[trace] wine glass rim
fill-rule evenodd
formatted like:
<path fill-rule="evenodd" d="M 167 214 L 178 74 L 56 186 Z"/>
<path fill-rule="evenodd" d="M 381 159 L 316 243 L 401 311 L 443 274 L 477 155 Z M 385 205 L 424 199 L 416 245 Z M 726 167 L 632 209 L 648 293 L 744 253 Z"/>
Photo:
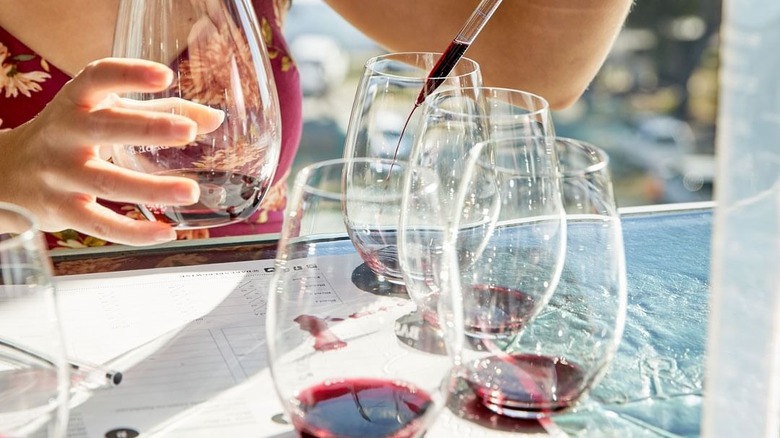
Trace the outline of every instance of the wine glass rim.
<path fill-rule="evenodd" d="M 309 183 L 309 179 L 313 173 L 321 169 L 335 165 L 343 167 L 349 163 L 380 163 L 384 165 L 399 166 L 408 166 L 408 162 L 403 160 L 386 158 L 372 157 L 356 157 L 348 158 L 342 157 L 316 162 L 308 165 L 302 168 L 298 173 L 295 184 L 300 187 L 306 192 L 318 195 L 318 196 L 333 199 L 341 199 L 343 195 L 341 191 L 336 192 L 331 190 L 326 190 L 315 187 Z"/>
<path fill-rule="evenodd" d="M 435 56 L 439 57 L 444 53 L 440 52 L 412 51 L 394 52 L 378 55 L 368 59 L 364 64 L 364 68 L 386 77 L 410 80 L 411 79 L 423 81 L 429 78 L 425 77 L 412 77 L 399 74 L 395 74 L 385 71 L 380 71 L 375 68 L 375 65 L 382 60 L 390 60 L 393 58 L 398 58 L 414 56 Z M 433 77 L 436 79 L 444 79 L 452 77 L 458 78 L 465 77 L 475 74 L 480 74 L 481 69 L 479 63 L 472 59 L 464 56 L 459 59 L 458 64 L 464 63 L 468 63 L 474 68 L 462 73 L 457 73 L 455 68 L 450 74 L 444 78 L 440 77 Z"/>
<path fill-rule="evenodd" d="M 554 137 L 552 140 L 556 145 L 563 144 L 571 148 L 576 148 L 579 153 L 594 158 L 590 164 L 581 166 L 571 166 L 567 167 L 561 163 L 561 159 L 559 151 L 555 146 L 555 154 L 553 160 L 555 162 L 549 174 L 545 173 L 532 172 L 527 173 L 503 166 L 490 164 L 487 166 L 495 168 L 503 173 L 525 176 L 530 176 L 534 173 L 538 176 L 543 177 L 558 176 L 562 178 L 579 178 L 584 176 L 602 172 L 607 170 L 609 162 L 609 155 L 602 149 L 588 142 L 572 138 L 564 137 Z M 510 143 L 516 141 L 512 138 L 495 138 L 482 141 L 476 144 L 472 149 L 471 155 L 479 155 L 484 146 L 488 144 L 503 143 Z M 552 169 L 556 169 L 553 173 Z"/>
<path fill-rule="evenodd" d="M 503 87 L 485 86 L 467 86 L 454 89 L 441 89 L 433 91 L 426 97 L 426 101 L 434 99 L 448 93 L 454 93 L 461 94 L 465 91 L 472 90 L 490 93 L 491 97 L 499 97 L 495 95 L 500 93 L 505 94 L 510 94 L 523 96 L 530 99 L 534 103 L 533 107 L 525 108 L 528 112 L 522 115 L 525 117 L 532 117 L 544 114 L 550 114 L 550 108 L 549 101 L 540 95 L 524 90 Z M 458 112 L 446 109 L 436 109 L 443 114 L 458 114 Z M 483 117 L 488 118 L 490 115 L 477 116 L 470 113 L 470 117 Z"/>
<path fill-rule="evenodd" d="M 593 162 L 589 165 L 585 166 L 571 168 L 561 167 L 561 174 L 565 177 L 576 177 L 603 171 L 608 167 L 609 161 L 609 156 L 604 149 L 598 147 L 586 141 L 568 137 L 555 137 L 556 144 L 564 144 L 570 147 L 576 148 L 581 152 L 586 154 L 594 158 Z M 557 158 L 560 160 L 560 156 Z"/>
<path fill-rule="evenodd" d="M 11 247 L 18 246 L 18 242 L 31 240 L 38 230 L 38 222 L 34 215 L 27 209 L 18 205 L 6 202 L 0 201 L 0 211 L 6 211 L 17 215 L 27 222 L 27 224 L 25 228 L 17 233 L 12 237 L 8 239 L 0 240 L 0 251 L 4 250 Z M 0 232 L 0 234 L 5 234 L 5 232 Z"/>
<path fill-rule="evenodd" d="M 493 169 L 498 172 L 516 177 L 560 178 L 562 175 L 559 168 L 559 164 L 554 154 L 550 151 L 551 147 L 544 147 L 545 153 L 535 153 L 536 156 L 544 155 L 545 169 L 534 168 L 529 170 L 525 170 L 517 166 L 517 168 L 491 162 L 486 162 L 481 156 L 483 150 L 490 145 L 497 144 L 514 144 L 519 138 L 506 137 L 504 138 L 493 138 L 481 141 L 475 144 L 468 153 L 469 157 L 468 160 L 473 160 L 474 165 Z"/>

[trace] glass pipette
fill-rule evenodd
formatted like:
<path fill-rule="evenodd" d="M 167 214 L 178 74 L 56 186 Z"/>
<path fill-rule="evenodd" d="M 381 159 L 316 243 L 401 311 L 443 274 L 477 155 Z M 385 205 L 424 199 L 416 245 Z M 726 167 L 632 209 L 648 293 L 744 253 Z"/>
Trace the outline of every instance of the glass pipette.
<path fill-rule="evenodd" d="M 419 106 L 429 94 L 438 88 L 467 50 L 493 14 L 500 4 L 502 0 L 482 0 L 447 48 L 428 75 L 425 83 L 415 103 L 415 107 Z"/>

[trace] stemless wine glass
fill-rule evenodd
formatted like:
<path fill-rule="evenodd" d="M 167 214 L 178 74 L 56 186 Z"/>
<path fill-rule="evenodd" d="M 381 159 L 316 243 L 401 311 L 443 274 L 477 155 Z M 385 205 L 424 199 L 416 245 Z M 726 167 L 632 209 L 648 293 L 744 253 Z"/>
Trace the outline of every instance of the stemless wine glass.
<path fill-rule="evenodd" d="M 266 48 L 261 38 L 256 16 L 248 0 L 121 0 L 113 47 L 113 56 L 151 60 L 170 66 L 175 72 L 173 84 L 161 93 L 132 93 L 125 96 L 139 101 L 154 101 L 159 108 L 177 114 L 182 113 L 182 98 L 224 111 L 224 121 L 215 131 L 198 135 L 195 141 L 183 147 L 173 147 L 158 145 L 115 145 L 112 157 L 117 164 L 138 171 L 152 174 L 183 176 L 195 180 L 200 186 L 200 199 L 194 204 L 186 206 L 140 205 L 140 210 L 147 219 L 169 222 L 179 229 L 203 228 L 229 224 L 248 217 L 255 211 L 271 185 L 279 157 L 281 141 L 281 125 L 278 99 Z"/>
<path fill-rule="evenodd" d="M 592 145 L 572 139 L 557 138 L 554 145 L 561 169 L 561 190 L 567 224 L 565 261 L 559 281 L 549 282 L 555 291 L 544 307 L 537 307 L 538 315 L 515 323 L 522 329 L 509 338 L 481 337 L 462 349 L 460 360 L 463 383 L 458 393 L 463 406 L 476 399 L 493 412 L 516 418 L 540 418 L 571 409 L 598 382 L 611 362 L 622 336 L 626 309 L 626 283 L 621 224 L 615 203 L 605 153 Z M 519 278 L 493 283 L 481 289 L 472 286 L 486 283 L 482 279 L 472 283 L 471 290 L 465 278 L 499 272 L 512 257 L 486 250 L 472 269 L 465 270 L 463 277 L 464 309 L 467 327 L 478 327 L 478 333 L 495 333 L 496 322 L 505 321 L 508 305 L 533 307 L 537 304 L 527 294 L 527 283 L 550 278 L 553 267 L 538 263 L 512 266 Z M 474 148 L 473 182 L 493 178 L 492 162 L 501 163 L 502 145 L 493 145 L 493 150 Z M 470 196 L 480 185 L 462 185 L 461 199 Z M 517 191 L 508 193 L 531 202 L 539 198 Z M 508 240 L 500 235 L 490 237 L 502 246 Z M 537 247 L 520 244 L 517 248 L 542 250 L 542 240 Z M 529 184 L 518 184 L 525 190 L 534 188 Z M 506 172 L 498 166 L 499 179 Z M 493 294 L 485 295 L 484 290 L 491 290 Z M 495 231 L 504 232 L 499 224 Z M 540 236 L 528 236 L 532 241 Z M 467 411 L 459 414 L 468 417 Z"/>
<path fill-rule="evenodd" d="M 403 161 L 388 159 L 357 158 L 346 162 L 345 166 L 343 215 L 350 238 L 365 264 L 380 278 L 396 284 L 401 283 L 402 275 L 398 267 L 397 236 L 405 173 L 407 169 L 407 163 Z M 366 165 L 366 159 L 370 160 L 371 166 Z"/>
<path fill-rule="evenodd" d="M 68 372 L 57 314 L 50 262 L 35 220 L 26 210 L 11 204 L 0 203 L 0 436 L 7 437 L 47 436 L 52 437 L 64 436 L 67 423 L 69 384 Z"/>
<path fill-rule="evenodd" d="M 361 78 L 357 88 L 349 121 L 345 143 L 344 158 L 359 157 L 395 158 L 408 161 L 420 113 L 414 110 L 419 106 L 418 99 L 428 79 L 441 82 L 437 89 L 442 90 L 481 86 L 482 80 L 479 65 L 469 58 L 462 58 L 446 78 L 426 78 L 441 57 L 441 53 L 421 52 L 405 52 L 384 54 L 370 59 L 365 63 Z"/>
<path fill-rule="evenodd" d="M 427 79 L 440 83 L 438 90 L 456 90 L 462 87 L 481 86 L 481 73 L 477 63 L 467 58 L 462 58 L 446 78 L 426 78 L 441 57 L 441 53 L 409 52 L 384 54 L 366 61 L 356 93 L 345 141 L 344 158 L 383 158 L 407 161 L 411 152 L 414 136 L 420 116 L 418 99 L 423 92 Z M 385 279 L 398 284 L 403 284 L 403 277 L 398 267 L 396 239 L 395 233 L 387 236 L 377 235 L 375 230 L 370 230 L 371 236 L 363 236 L 359 230 L 353 234 L 355 246 L 359 247 L 362 241 L 373 241 L 379 238 L 388 243 L 384 248 L 381 263 L 376 263 L 376 258 L 365 260 L 373 272 Z M 394 219 L 393 226 L 385 229 L 398 229 L 397 213 L 385 219 Z"/>
<path fill-rule="evenodd" d="M 533 165 L 533 172 L 549 171 L 555 163 L 554 151 L 551 146 L 554 133 L 548 102 L 541 97 L 521 90 L 489 87 L 465 87 L 440 90 L 428 96 L 421 109 L 420 122 L 409 161 L 410 169 L 430 169 L 437 173 L 442 190 L 435 209 L 442 209 L 450 222 L 457 218 L 463 228 L 484 229 L 483 239 L 460 240 L 461 252 L 468 251 L 472 256 L 460 260 L 464 263 L 472 263 L 484 246 L 501 208 L 501 201 L 491 185 L 485 185 L 481 191 L 473 191 L 462 206 L 456 202 L 456 196 L 466 173 L 470 150 L 479 142 L 492 139 L 511 138 L 519 149 L 527 151 L 529 155 L 520 157 L 517 163 L 508 163 L 510 167 L 524 164 Z M 408 292 L 422 309 L 435 308 L 439 289 L 426 268 L 432 265 L 430 259 L 440 253 L 444 242 L 439 235 L 429 233 L 426 225 L 438 211 L 431 212 L 424 203 L 426 199 L 418 200 L 408 197 L 402 200 L 399 237 L 401 246 L 406 248 L 399 261 Z M 538 204 L 548 212 L 558 214 L 561 210 L 550 183 L 550 198 Z M 415 178 L 425 174 L 408 172 L 405 181 L 406 193 L 418 183 Z M 545 168 L 540 167 L 533 160 L 538 160 Z M 466 250 L 467 243 L 473 246 Z"/>
<path fill-rule="evenodd" d="M 289 417 L 299 434 L 306 437 L 417 437 L 424 433 L 443 406 L 451 383 L 452 358 L 447 355 L 431 355 L 409 347 L 398 341 L 395 331 L 396 320 L 415 306 L 406 298 L 382 296 L 365 292 L 349 283 L 349 274 L 360 261 L 346 238 L 347 232 L 342 215 L 342 202 L 350 203 L 349 196 L 342 191 L 342 182 L 349 165 L 354 178 L 364 175 L 381 183 L 386 175 L 388 162 L 374 159 L 337 159 L 308 165 L 297 175 L 287 208 L 270 289 L 267 326 L 270 367 L 277 392 Z M 452 295 L 442 294 L 440 314 L 455 327 L 461 326 L 448 319 L 462 314 L 449 299 Z M 338 300 L 323 298 L 322 285 L 333 285 Z M 446 332 L 438 331 L 442 345 L 453 345 L 457 339 L 445 340 Z M 333 259 L 333 248 L 344 248 L 345 241 L 348 245 L 339 258 Z M 434 195 L 437 191 L 434 179 L 429 179 L 432 185 L 425 187 Z M 439 279 L 445 286 L 451 275 L 441 274 Z"/>

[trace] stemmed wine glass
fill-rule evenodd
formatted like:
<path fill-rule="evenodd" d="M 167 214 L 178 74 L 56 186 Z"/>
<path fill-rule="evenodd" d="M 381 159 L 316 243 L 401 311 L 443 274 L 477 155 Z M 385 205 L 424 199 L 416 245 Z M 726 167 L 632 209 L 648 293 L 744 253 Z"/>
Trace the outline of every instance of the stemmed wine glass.
<path fill-rule="evenodd" d="M 614 357 L 623 332 L 626 308 L 626 283 L 621 224 L 615 203 L 607 163 L 607 155 L 599 148 L 574 139 L 558 138 L 553 145 L 560 164 L 560 186 L 567 224 L 565 261 L 561 274 L 551 274 L 561 267 L 539 262 L 518 265 L 508 253 L 493 250 L 516 241 L 518 250 L 544 253 L 546 242 L 539 233 L 529 232 L 528 225 L 545 219 L 541 217 L 506 224 L 499 222 L 490 238 L 491 244 L 461 276 L 464 299 L 465 324 L 473 339 L 458 354 L 462 382 L 457 394 L 462 406 L 472 406 L 475 400 L 493 412 L 515 418 L 541 418 L 573 408 L 598 382 Z M 512 146 L 505 143 L 487 142 L 473 149 L 469 172 L 469 183 L 461 186 L 460 203 L 482 190 L 482 185 L 498 178 L 502 198 L 521 200 L 529 207 L 539 201 L 538 190 L 531 182 L 514 180 L 515 169 L 506 167 L 505 157 L 518 157 Z M 528 294 L 530 284 L 539 286 L 539 281 L 547 282 L 553 293 L 546 301 Z M 528 309 L 527 318 L 508 319 L 512 306 Z M 455 240 L 463 240 L 462 225 L 457 222 Z M 467 418 L 475 413 L 464 408 L 459 414 Z M 494 275 L 511 268 L 515 275 Z M 517 189 L 506 189 L 508 181 L 515 181 Z M 512 240 L 515 234 L 523 240 Z"/>
<path fill-rule="evenodd" d="M 409 159 L 414 138 L 420 118 L 418 98 L 424 90 L 427 77 L 441 56 L 441 53 L 415 52 L 385 54 L 370 59 L 366 62 L 357 88 L 345 141 L 344 158 L 381 158 L 405 161 Z M 398 265 L 396 233 L 378 233 L 374 230 L 365 231 L 371 235 L 364 235 L 359 229 L 352 234 L 356 247 L 360 248 L 362 242 L 373 241 L 374 253 L 378 250 L 380 257 L 368 256 L 366 263 L 376 275 L 393 283 L 403 284 L 404 279 Z M 459 88 L 480 86 L 482 80 L 478 64 L 469 58 L 462 58 L 447 78 L 429 78 L 441 83 L 439 90 L 455 90 Z M 398 226 L 398 213 L 387 217 L 396 220 L 385 230 L 395 230 Z M 400 198 L 395 204 L 400 204 Z"/>
<path fill-rule="evenodd" d="M 138 207 L 147 219 L 169 222 L 179 229 L 203 228 L 229 224 L 248 217 L 256 210 L 271 185 L 280 153 L 281 129 L 279 104 L 268 56 L 252 6 L 248 0 L 121 0 L 113 47 L 113 56 L 151 60 L 170 66 L 175 72 L 173 84 L 161 93 L 131 93 L 124 96 L 144 103 L 147 107 L 182 115 L 184 99 L 209 106 L 224 113 L 224 121 L 215 131 L 198 135 L 195 141 L 183 147 L 126 144 L 114 146 L 112 158 L 119 165 L 144 173 L 189 177 L 200 184 L 200 197 L 197 203 L 188 206 L 142 205 Z"/>
<path fill-rule="evenodd" d="M 419 126 L 409 160 L 410 170 L 429 169 L 437 173 L 442 190 L 435 204 L 428 205 L 426 198 L 417 199 L 408 195 L 402 200 L 399 239 L 400 263 L 408 292 L 424 314 L 417 316 L 435 320 L 436 301 L 440 292 L 440 287 L 433 277 L 430 268 L 437 265 L 434 261 L 441 253 L 445 243 L 441 233 L 432 233 L 429 223 L 437 223 L 436 216 L 443 213 L 448 224 L 457 220 L 463 229 L 483 230 L 459 242 L 461 254 L 469 253 L 469 257 L 461 257 L 462 268 L 468 268 L 485 248 L 501 209 L 509 214 L 497 192 L 498 188 L 493 185 L 485 185 L 481 191 L 472 191 L 462 204 L 457 204 L 457 194 L 465 177 L 471 149 L 480 142 L 492 139 L 510 138 L 514 140 L 513 146 L 526 153 L 518 157 L 516 162 L 508 163 L 509 167 L 530 166 L 529 175 L 524 182 L 529 183 L 537 179 L 545 183 L 546 192 L 538 192 L 535 196 L 549 195 L 549 199 L 535 199 L 537 209 L 521 213 L 525 215 L 561 215 L 562 210 L 555 186 L 549 176 L 545 180 L 530 173 L 552 172 L 555 164 L 554 151 L 551 146 L 554 133 L 548 102 L 541 97 L 521 90 L 490 87 L 463 87 L 440 90 L 428 96 L 421 109 Z M 423 172 L 407 172 L 405 183 L 405 194 L 414 194 Z M 551 248 L 562 242 L 562 237 L 556 234 L 555 240 L 550 241 Z M 558 228 L 563 221 L 557 217 L 552 224 Z M 550 260 L 556 260 L 557 255 L 549 253 Z M 544 297 L 546 292 L 538 291 L 539 297 Z M 510 202 L 522 202 L 516 198 Z"/>
<path fill-rule="evenodd" d="M 415 307 L 406 297 L 384 296 L 366 292 L 349 282 L 351 272 L 361 261 L 348 239 L 342 205 L 363 202 L 343 187 L 348 184 L 363 185 L 369 181 L 381 188 L 391 172 L 405 170 L 405 162 L 364 158 L 331 160 L 307 166 L 297 175 L 288 204 L 271 284 L 268 307 L 267 332 L 270 367 L 276 389 L 286 412 L 298 433 L 305 437 L 417 437 L 423 434 L 444 405 L 451 383 L 452 357 L 446 354 L 432 355 L 407 346 L 396 338 L 396 320 Z M 439 316 L 453 327 L 453 331 L 437 331 L 440 345 L 457 345 L 457 328 L 463 326 L 450 319 L 462 315 L 451 298 L 453 294 L 441 294 Z M 453 274 L 454 260 L 442 259 L 442 270 L 450 268 L 449 273 L 439 273 L 439 280 L 445 288 Z M 435 177 L 431 176 L 421 188 L 419 196 L 439 194 Z"/>
<path fill-rule="evenodd" d="M 69 387 L 69 376 L 57 313 L 50 262 L 36 222 L 29 212 L 12 204 L 0 203 L 0 437 L 18 437 L 37 436 L 64 437 L 67 423 Z"/>

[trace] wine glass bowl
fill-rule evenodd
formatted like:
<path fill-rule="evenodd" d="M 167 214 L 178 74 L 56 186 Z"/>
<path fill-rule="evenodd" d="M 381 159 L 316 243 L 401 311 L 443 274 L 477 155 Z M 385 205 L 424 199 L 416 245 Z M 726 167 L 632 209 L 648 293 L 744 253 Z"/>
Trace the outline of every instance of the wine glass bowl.
<path fill-rule="evenodd" d="M 420 117 L 418 97 L 433 80 L 441 90 L 482 85 L 479 64 L 468 58 L 462 58 L 446 78 L 428 77 L 441 57 L 442 53 L 422 52 L 405 52 L 384 54 L 370 59 L 365 63 L 356 92 L 345 140 L 344 158 L 379 158 L 397 161 L 408 161 Z M 367 264 L 376 275 L 395 284 L 403 284 L 403 276 L 397 266 L 397 261 L 392 266 L 374 263 L 367 259 Z M 384 246 L 383 257 L 387 260 L 397 260 L 397 219 L 396 226 L 386 235 L 376 234 L 376 239 L 394 243 Z M 395 211 L 391 215 L 396 219 L 399 213 Z M 400 197 L 394 202 L 397 207 L 400 203 Z"/>
<path fill-rule="evenodd" d="M 513 139 L 518 151 L 526 151 L 526 156 L 518 156 L 514 163 L 508 156 L 504 167 L 519 166 L 521 161 L 542 171 L 552 172 L 553 151 L 547 149 L 554 136 L 548 103 L 542 97 L 520 90 L 490 87 L 453 87 L 437 90 L 427 97 L 421 108 L 420 121 L 409 163 L 410 171 L 405 182 L 407 193 L 419 183 L 418 178 L 425 176 L 419 169 L 430 169 L 437 175 L 441 189 L 439 197 L 431 204 L 428 198 L 405 197 L 401 210 L 401 243 L 408 247 L 401 258 L 407 291 L 422 309 L 435 302 L 439 291 L 436 280 L 426 270 L 426 266 L 435 266 L 435 260 L 442 252 L 444 233 L 430 233 L 430 225 L 443 215 L 446 224 L 457 220 L 461 229 L 458 245 L 460 267 L 464 269 L 480 261 L 480 253 L 486 249 L 500 211 L 503 207 L 496 178 L 474 178 L 470 183 L 474 185 L 460 204 L 456 197 L 467 175 L 470 152 L 480 142 L 505 138 Z M 539 207 L 551 214 L 561 213 L 560 205 L 556 205 L 555 189 L 548 174 L 544 184 L 535 184 L 538 188 L 546 187 L 551 197 L 540 202 Z M 470 297 L 488 299 L 496 296 L 490 285 L 472 290 Z M 516 211 L 517 218 L 537 213 Z M 537 177 L 529 173 L 525 183 L 529 183 Z M 529 299 L 522 304 L 534 307 Z M 515 202 L 513 208 L 517 210 L 519 203 Z"/>
<path fill-rule="evenodd" d="M 476 396 L 491 411 L 510 417 L 528 419 L 545 417 L 569 410 L 577 405 L 599 381 L 608 368 L 617 350 L 625 323 L 626 299 L 625 266 L 621 227 L 607 166 L 608 158 L 604 151 L 590 144 L 573 139 L 557 138 L 553 145 L 560 167 L 560 193 L 566 216 L 565 260 L 546 302 L 519 325 L 520 330 L 508 338 L 482 339 L 463 348 L 460 360 L 462 364 L 459 394 L 465 399 Z M 464 309 L 467 327 L 471 315 L 486 315 L 486 320 L 496 313 L 503 314 L 503 300 L 469 300 L 469 290 L 464 288 Z M 524 276 L 533 277 L 538 276 L 540 266 L 529 266 L 517 270 Z"/>
<path fill-rule="evenodd" d="M 43 241 L 35 220 L 28 211 L 14 205 L 0 202 L 0 436 L 17 437 L 37 436 L 41 434 L 52 437 L 64 436 L 67 423 L 69 384 L 69 378 L 57 313 L 50 263 Z"/>
<path fill-rule="evenodd" d="M 420 437 L 444 405 L 450 382 L 452 359 L 448 354 L 433 355 L 411 348 L 399 340 L 396 330 L 397 320 L 415 307 L 407 297 L 390 296 L 366 292 L 349 282 L 350 275 L 361 262 L 347 239 L 348 223 L 343 215 L 342 205 L 359 207 L 365 200 L 359 192 L 341 189 L 351 180 L 355 183 L 362 177 L 381 187 L 387 179 L 388 164 L 400 169 L 402 162 L 366 158 L 330 160 L 306 166 L 297 175 L 291 191 L 271 282 L 267 316 L 267 336 L 270 368 L 277 393 L 296 431 L 303 437 Z M 444 345 L 444 332 L 431 330 Z M 444 295 L 440 301 L 445 305 L 450 295 Z M 445 315 L 454 315 L 451 309 Z"/>
<path fill-rule="evenodd" d="M 144 173 L 188 177 L 200 185 L 200 199 L 194 204 L 185 206 L 139 205 L 146 219 L 168 222 L 180 229 L 212 227 L 236 222 L 254 213 L 271 185 L 280 153 L 281 131 L 279 104 L 267 52 L 251 5 L 245 0 L 209 0 L 205 2 L 181 2 L 174 0 L 125 0 L 121 2 L 114 40 L 113 56 L 146 59 L 170 66 L 175 72 L 173 83 L 164 91 L 153 93 L 129 93 L 125 96 L 162 111 L 186 115 L 183 99 L 207 106 L 225 118 L 215 130 L 199 133 L 194 141 L 184 146 L 129 144 L 113 146 L 112 158 L 116 164 Z"/>
<path fill-rule="evenodd" d="M 471 345 L 481 351 L 509 342 L 518 335 L 527 323 L 543 308 L 555 289 L 561 273 L 566 243 L 566 222 L 561 197 L 557 160 L 546 136 L 493 139 L 482 142 L 471 149 L 467 167 L 454 205 L 463 206 L 462 210 L 478 208 L 487 201 L 489 205 L 498 205 L 497 214 L 492 220 L 475 223 L 463 220 L 463 216 L 456 216 L 452 224 L 452 232 L 459 261 L 461 294 L 463 301 L 465 334 L 472 339 Z"/>
<path fill-rule="evenodd" d="M 440 82 L 439 89 L 445 90 L 455 88 L 480 86 L 482 81 L 479 65 L 469 58 L 462 58 L 446 78 L 428 78 L 429 73 L 434 67 L 441 56 L 441 53 L 425 52 L 405 52 L 380 55 L 368 60 L 365 64 L 356 92 L 346 137 L 344 154 L 344 158 L 358 158 L 363 157 L 408 160 L 412 147 L 419 117 L 419 112 L 414 110 L 419 106 L 418 98 L 427 81 L 434 80 Z"/>
<path fill-rule="evenodd" d="M 403 278 L 398 261 L 397 238 L 405 172 L 407 168 L 407 162 L 389 159 L 356 158 L 347 162 L 343 182 L 344 191 L 343 214 L 349 236 L 357 251 L 368 267 L 380 278 L 396 284 L 401 283 Z"/>

